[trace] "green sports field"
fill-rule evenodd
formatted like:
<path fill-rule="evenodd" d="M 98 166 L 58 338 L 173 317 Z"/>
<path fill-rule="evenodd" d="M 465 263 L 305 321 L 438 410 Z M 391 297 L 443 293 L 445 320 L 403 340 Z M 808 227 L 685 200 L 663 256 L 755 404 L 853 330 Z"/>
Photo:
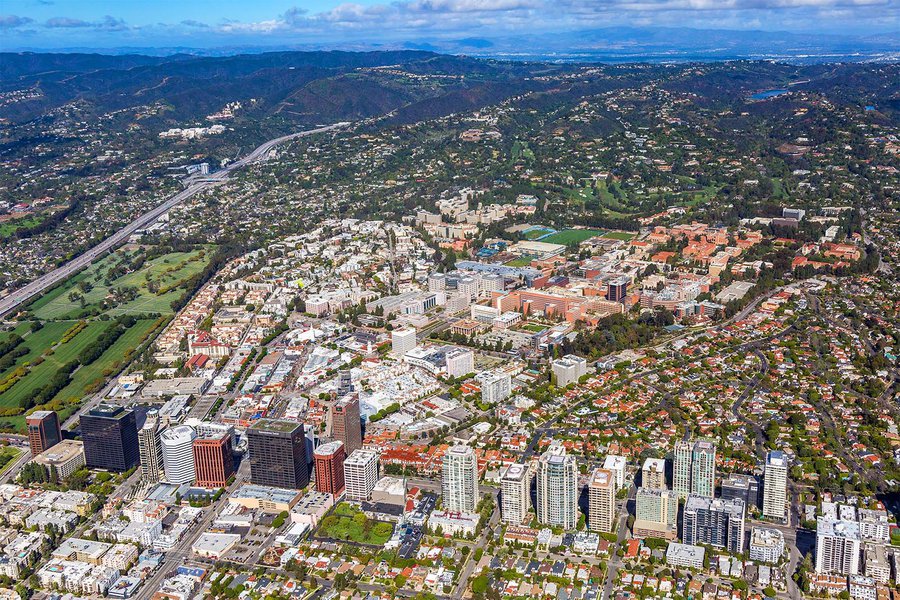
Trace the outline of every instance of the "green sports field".
<path fill-rule="evenodd" d="M 636 234 L 628 232 L 622 231 L 609 231 L 605 233 L 600 237 L 625 241 L 630 241 L 636 237 Z"/>
<path fill-rule="evenodd" d="M 604 234 L 606 230 L 590 229 L 567 229 L 556 233 L 540 240 L 541 242 L 568 245 L 574 243 L 579 243 L 596 236 Z"/>

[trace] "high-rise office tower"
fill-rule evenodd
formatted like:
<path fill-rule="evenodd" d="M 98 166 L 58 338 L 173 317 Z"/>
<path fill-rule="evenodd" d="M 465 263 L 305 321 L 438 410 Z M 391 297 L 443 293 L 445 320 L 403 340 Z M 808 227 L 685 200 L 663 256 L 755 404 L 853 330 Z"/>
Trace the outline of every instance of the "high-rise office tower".
<path fill-rule="evenodd" d="M 691 493 L 697 495 L 710 498 L 714 497 L 715 488 L 716 460 L 716 445 L 709 441 L 703 440 L 699 440 L 694 443 L 692 455 L 691 484 Z"/>
<path fill-rule="evenodd" d="M 235 473 L 232 437 L 230 431 L 202 432 L 198 431 L 198 436 L 193 442 L 193 456 L 195 468 L 196 485 L 205 489 L 223 488 L 227 486 L 228 479 Z"/>
<path fill-rule="evenodd" d="M 634 537 L 655 537 L 667 539 L 675 539 L 677 532 L 678 498 L 676 492 L 666 489 L 641 487 L 637 489 L 636 500 L 636 516 L 633 526 Z"/>
<path fill-rule="evenodd" d="M 457 445 L 448 449 L 443 458 L 442 469 L 442 489 L 444 509 L 448 511 L 471 513 L 475 512 L 478 500 L 478 472 L 477 459 L 472 448 L 465 445 Z"/>
<path fill-rule="evenodd" d="M 26 417 L 26 424 L 30 448 L 32 456 L 34 457 L 62 441 L 62 434 L 57 412 L 48 410 L 40 410 L 34 412 Z"/>
<path fill-rule="evenodd" d="M 362 447 L 362 435 L 360 409 L 358 396 L 351 393 L 340 398 L 331 405 L 332 433 L 334 438 L 343 443 L 345 452 L 351 453 Z"/>
<path fill-rule="evenodd" d="M 771 451 L 767 454 L 764 477 L 762 517 L 773 519 L 783 523 L 786 519 L 787 487 L 787 474 L 788 468 L 787 459 L 782 451 Z"/>
<path fill-rule="evenodd" d="M 520 525 L 525 522 L 530 508 L 530 497 L 531 471 L 528 465 L 516 463 L 508 466 L 501 476 L 501 517 L 503 522 L 515 525 Z"/>
<path fill-rule="evenodd" d="M 589 499 L 588 521 L 589 529 L 593 531 L 606 532 L 613 532 L 615 521 L 616 497 L 617 484 L 615 473 L 608 469 L 598 468 L 593 471 L 588 485 Z"/>
<path fill-rule="evenodd" d="M 112 471 L 126 471 L 138 465 L 140 458 L 136 418 L 134 411 L 107 404 L 101 404 L 80 416 L 80 429 L 84 445 L 85 461 L 88 468 L 104 469 Z"/>
<path fill-rule="evenodd" d="M 162 478 L 163 474 L 161 442 L 159 428 L 159 421 L 155 411 L 151 411 L 138 433 L 141 479 L 146 483 L 158 483 Z"/>
<path fill-rule="evenodd" d="M 346 456 L 343 443 L 339 441 L 333 441 L 319 446 L 314 452 L 314 464 L 316 479 L 316 487 L 317 491 L 337 496 L 343 492 L 345 487 L 345 479 L 344 464 Z"/>
<path fill-rule="evenodd" d="M 682 541 L 688 545 L 706 544 L 719 548 L 724 548 L 737 555 L 743 551 L 745 524 L 745 509 L 743 501 L 715 499 L 693 494 L 688 496 L 684 507 Z"/>
<path fill-rule="evenodd" d="M 578 519 L 578 474 L 575 456 L 567 455 L 565 448 L 560 445 L 552 445 L 540 457 L 537 474 L 537 510 L 539 522 L 546 525 L 557 526 L 570 530 L 575 529 Z"/>
<path fill-rule="evenodd" d="M 160 434 L 165 479 L 170 483 L 177 485 L 194 482 L 196 476 L 193 449 L 193 443 L 197 433 L 190 427 L 186 425 L 179 425 L 165 430 Z"/>
<path fill-rule="evenodd" d="M 292 421 L 271 419 L 261 419 L 247 430 L 248 446 L 252 484 L 291 489 L 301 489 L 310 483 L 305 447 L 304 424 Z"/>
<path fill-rule="evenodd" d="M 641 487 L 648 489 L 666 489 L 665 464 L 665 459 L 657 458 L 648 458 L 643 462 L 642 473 L 642 482 Z"/>
<path fill-rule="evenodd" d="M 693 445 L 691 442 L 684 440 L 678 440 L 675 444 L 673 463 L 673 489 L 680 498 L 687 497 L 691 490 L 691 472 Z"/>
<path fill-rule="evenodd" d="M 343 464 L 346 495 L 348 499 L 359 501 L 368 501 L 379 477 L 379 468 L 378 455 L 375 451 L 366 449 L 358 449 L 351 453 L 346 459 Z"/>

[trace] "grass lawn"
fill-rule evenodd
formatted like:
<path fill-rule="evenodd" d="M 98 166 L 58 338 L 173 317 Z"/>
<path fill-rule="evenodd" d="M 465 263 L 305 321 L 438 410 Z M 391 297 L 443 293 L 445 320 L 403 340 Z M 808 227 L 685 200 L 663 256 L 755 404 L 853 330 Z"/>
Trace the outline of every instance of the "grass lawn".
<path fill-rule="evenodd" d="M 567 245 L 573 243 L 579 243 L 588 239 L 605 233 L 605 230 L 587 229 L 568 229 L 556 233 L 541 240 L 541 242 Z"/>
<path fill-rule="evenodd" d="M 511 260 L 504 264 L 507 266 L 514 267 L 524 267 L 529 266 L 532 260 L 529 258 L 522 257 Z"/>
<path fill-rule="evenodd" d="M 530 148 L 527 142 L 518 140 L 513 143 L 511 150 L 511 157 L 514 162 L 520 158 L 530 162 L 534 160 L 535 156 L 533 152 Z"/>
<path fill-rule="evenodd" d="M 135 325 L 122 334 L 120 338 L 95 361 L 89 365 L 79 368 L 72 376 L 71 382 L 56 395 L 55 399 L 66 401 L 80 401 L 85 394 L 88 386 L 102 384 L 105 379 L 104 371 L 108 369 L 115 369 L 126 354 L 138 346 L 142 337 L 149 332 L 156 320 L 152 319 L 143 319 L 137 321 Z"/>
<path fill-rule="evenodd" d="M 133 287 L 137 289 L 136 297 L 105 312 L 113 316 L 128 314 L 155 313 L 171 314 L 171 302 L 179 298 L 183 292 L 181 288 L 185 281 L 202 270 L 206 264 L 210 249 L 202 259 L 200 249 L 190 252 L 171 253 L 149 260 L 137 271 L 121 276 L 105 285 L 104 281 L 108 270 L 116 263 L 119 255 L 112 255 L 93 265 L 63 285 L 40 298 L 30 306 L 36 317 L 45 320 L 73 318 L 83 310 L 79 302 L 68 299 L 69 293 L 84 280 L 94 286 L 90 291 L 83 293 L 85 307 L 99 306 L 113 288 Z M 151 292 L 147 286 L 151 280 L 158 286 L 159 292 Z"/>
<path fill-rule="evenodd" d="M 22 345 L 29 350 L 28 354 L 18 358 L 14 366 L 0 374 L 0 380 L 4 377 L 11 371 L 20 365 L 32 361 L 38 357 L 47 349 L 59 341 L 62 336 L 75 322 L 69 321 L 61 321 L 59 322 L 48 322 L 43 328 L 36 332 L 32 333 L 26 333 L 29 329 L 27 325 L 23 325 L 16 328 L 15 332 L 24 338 Z"/>
<path fill-rule="evenodd" d="M 21 454 L 23 450 L 10 446 L 5 446 L 0 449 L 0 476 L 4 473 L 13 465 L 15 461 Z"/>
<path fill-rule="evenodd" d="M 5 238 L 11 236 L 17 229 L 25 227 L 32 227 L 39 224 L 44 219 L 44 215 L 34 215 L 5 221 L 0 224 L 0 238 Z"/>
<path fill-rule="evenodd" d="M 636 234 L 628 232 L 620 231 L 610 231 L 605 233 L 600 237 L 625 241 L 630 241 L 636 237 Z"/>
<path fill-rule="evenodd" d="M 166 318 L 172 314 L 171 303 L 183 296 L 187 281 L 204 269 L 212 255 L 214 247 L 209 246 L 188 252 L 174 252 L 147 260 L 138 266 L 138 253 L 120 250 L 88 267 L 57 288 L 42 295 L 28 306 L 33 316 L 45 325 L 32 334 L 28 323 L 19 323 L 14 331 L 24 338 L 22 345 L 29 353 L 17 358 L 16 363 L 0 375 L 0 381 L 14 373 L 19 379 L 10 379 L 11 386 L 0 395 L 0 409 L 21 410 L 22 401 L 47 384 L 62 366 L 76 359 L 83 350 L 95 343 L 100 335 L 112 325 L 112 320 L 100 320 L 103 314 L 112 317 L 157 313 Z M 132 353 L 146 337 L 153 334 L 158 323 L 154 317 L 139 320 L 119 337 L 98 359 L 75 370 L 66 386 L 43 407 L 58 410 L 63 420 L 78 410 L 84 397 L 102 386 L 108 376 L 117 371 L 129 361 Z M 24 414 L 0 417 L 0 430 L 24 431 Z M 87 325 L 65 344 L 59 344 L 65 333 L 79 321 L 75 316 L 91 310 L 94 315 L 84 316 Z M 83 302 L 70 300 L 69 295 L 73 290 L 83 295 Z M 132 299 L 122 292 L 123 288 L 135 290 Z M 138 268 L 133 272 L 122 274 L 132 263 Z M 100 306 L 105 303 L 109 307 L 97 317 Z"/>
<path fill-rule="evenodd" d="M 108 323 L 97 321 L 91 323 L 67 343 L 58 346 L 53 349 L 52 354 L 44 354 L 45 360 L 31 369 L 29 373 L 4 393 L 0 399 L 0 407 L 9 408 L 19 406 L 19 402 L 33 391 L 45 385 L 61 366 L 75 359 L 83 349 L 94 343 L 101 334 L 108 327 Z M 66 330 L 76 322 L 68 322 Z"/>
<path fill-rule="evenodd" d="M 333 512 L 322 520 L 317 535 L 323 537 L 354 542 L 369 545 L 383 546 L 390 538 L 394 528 L 390 523 L 368 519 L 361 511 L 346 504 L 339 504 Z"/>
<path fill-rule="evenodd" d="M 590 202 L 594 201 L 593 191 L 589 184 L 583 187 L 566 190 L 566 194 L 569 201 L 579 205 L 582 209 Z"/>
<path fill-rule="evenodd" d="M 527 323 L 523 325 L 522 324 L 521 329 L 531 332 L 537 333 L 543 331 L 548 328 L 539 324 Z"/>

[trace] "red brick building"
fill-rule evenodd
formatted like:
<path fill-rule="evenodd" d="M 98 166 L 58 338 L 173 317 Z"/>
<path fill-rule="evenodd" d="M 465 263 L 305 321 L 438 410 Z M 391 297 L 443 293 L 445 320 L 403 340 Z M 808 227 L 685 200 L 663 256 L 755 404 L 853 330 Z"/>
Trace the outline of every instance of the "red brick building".
<path fill-rule="evenodd" d="M 26 417 L 26 423 L 30 447 L 32 456 L 36 456 L 46 450 L 62 441 L 62 435 L 58 416 L 55 411 L 39 410 Z"/>
<path fill-rule="evenodd" d="M 234 465 L 231 435 L 226 434 L 220 437 L 196 438 L 193 443 L 193 452 L 195 465 L 196 485 L 205 488 L 219 488 L 227 486 L 227 481 L 234 472 Z"/>
<path fill-rule="evenodd" d="M 320 445 L 314 452 L 314 456 L 316 480 L 316 490 L 338 496 L 344 490 L 345 484 L 343 466 L 346 456 L 343 442 L 335 441 Z"/>

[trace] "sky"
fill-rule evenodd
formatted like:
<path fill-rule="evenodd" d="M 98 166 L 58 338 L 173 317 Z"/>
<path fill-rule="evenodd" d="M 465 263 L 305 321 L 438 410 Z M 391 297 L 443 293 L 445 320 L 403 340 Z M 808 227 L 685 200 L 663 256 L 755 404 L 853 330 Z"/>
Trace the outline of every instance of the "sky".
<path fill-rule="evenodd" d="M 375 44 L 477 37 L 485 38 L 622 26 L 783 31 L 810 33 L 869 35 L 900 31 L 900 0 L 357 0 L 350 2 L 323 0 L 0 0 L 0 50 L 72 48 L 167 47 L 210 48 L 236 46 L 332 45 Z"/>

